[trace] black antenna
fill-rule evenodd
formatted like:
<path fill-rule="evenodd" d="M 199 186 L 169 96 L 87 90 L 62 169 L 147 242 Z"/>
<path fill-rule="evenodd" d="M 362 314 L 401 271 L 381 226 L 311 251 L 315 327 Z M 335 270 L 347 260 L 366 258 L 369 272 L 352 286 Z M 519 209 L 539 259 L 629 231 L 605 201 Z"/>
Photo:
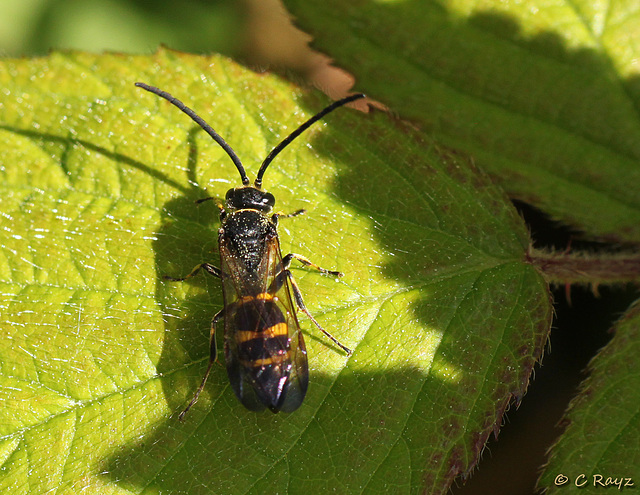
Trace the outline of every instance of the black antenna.
<path fill-rule="evenodd" d="M 179 100 L 168 93 L 157 88 L 137 81 L 135 85 L 165 99 L 185 113 L 213 138 L 225 151 L 231 159 L 240 173 L 242 182 L 245 186 L 249 185 L 250 181 L 240 160 L 234 151 L 218 133 L 191 109 Z"/>
<path fill-rule="evenodd" d="M 365 97 L 365 94 L 355 94 L 334 102 L 302 124 L 286 138 L 275 147 L 264 160 L 259 170 L 254 184 L 256 188 L 260 189 L 262 184 L 262 178 L 268 166 L 279 153 L 303 132 L 313 124 L 334 110 L 348 103 Z"/>

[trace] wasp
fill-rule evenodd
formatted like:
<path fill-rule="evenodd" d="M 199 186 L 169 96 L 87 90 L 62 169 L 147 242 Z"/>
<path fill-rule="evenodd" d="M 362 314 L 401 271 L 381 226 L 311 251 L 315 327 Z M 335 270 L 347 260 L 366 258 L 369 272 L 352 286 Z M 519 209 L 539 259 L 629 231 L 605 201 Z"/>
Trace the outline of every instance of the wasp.
<path fill-rule="evenodd" d="M 325 274 L 340 277 L 342 273 L 321 268 L 303 256 L 293 253 L 282 256 L 277 230 L 279 214 L 274 212 L 275 197 L 261 188 L 265 171 L 276 156 L 306 129 L 332 111 L 352 101 L 363 98 L 364 94 L 355 94 L 334 102 L 302 124 L 271 151 L 262 163 L 252 187 L 243 165 L 237 155 L 219 134 L 190 108 L 170 94 L 155 87 L 137 82 L 137 86 L 167 100 L 191 118 L 221 146 L 236 166 L 243 185 L 227 190 L 224 206 L 219 205 L 221 225 L 218 232 L 220 268 L 206 262 L 198 265 L 187 276 L 180 278 L 165 276 L 166 280 L 183 281 L 196 275 L 202 270 L 222 280 L 224 307 L 211 320 L 209 363 L 201 383 L 191 401 L 178 417 L 183 420 L 186 413 L 196 402 L 217 359 L 216 328 L 220 319 L 224 318 L 224 352 L 229 381 L 238 399 L 248 410 L 259 411 L 267 408 L 274 412 L 292 412 L 300 406 L 306 394 L 309 376 L 306 348 L 294 306 L 306 314 L 319 330 L 348 355 L 352 352 L 322 327 L 306 308 L 301 292 L 289 269 L 294 259 Z M 287 216 L 294 216 L 305 211 L 300 210 Z M 199 203 L 214 198 L 202 198 Z"/>

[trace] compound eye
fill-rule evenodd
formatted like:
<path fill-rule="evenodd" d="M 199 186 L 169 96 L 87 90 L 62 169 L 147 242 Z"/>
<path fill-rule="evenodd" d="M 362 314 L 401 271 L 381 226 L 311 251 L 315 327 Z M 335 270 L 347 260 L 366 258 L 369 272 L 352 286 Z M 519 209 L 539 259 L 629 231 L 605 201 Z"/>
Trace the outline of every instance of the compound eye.
<path fill-rule="evenodd" d="M 226 204 L 230 207 L 236 207 L 235 203 L 236 203 L 237 194 L 235 189 L 229 189 L 226 194 L 225 201 L 226 199 Z"/>
<path fill-rule="evenodd" d="M 265 193 L 262 199 L 262 203 L 265 205 L 272 207 L 275 205 L 275 197 L 270 193 Z"/>

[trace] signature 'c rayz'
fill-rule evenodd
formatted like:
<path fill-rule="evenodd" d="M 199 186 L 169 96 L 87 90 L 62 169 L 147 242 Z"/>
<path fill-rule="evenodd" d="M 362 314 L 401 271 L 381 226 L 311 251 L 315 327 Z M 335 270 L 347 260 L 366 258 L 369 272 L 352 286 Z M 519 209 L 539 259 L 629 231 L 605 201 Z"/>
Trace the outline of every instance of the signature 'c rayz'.
<path fill-rule="evenodd" d="M 306 349 L 293 304 L 306 314 L 320 330 L 347 354 L 352 352 L 321 327 L 306 308 L 300 291 L 289 269 L 291 261 L 295 259 L 326 274 L 341 276 L 340 272 L 325 270 L 301 255 L 292 253 L 282 257 L 277 232 L 278 214 L 272 212 L 275 204 L 275 196 L 261 189 L 263 175 L 274 157 L 311 125 L 335 109 L 365 96 L 361 94 L 349 96 L 333 103 L 304 123 L 270 152 L 262 164 L 252 187 L 240 159 L 223 138 L 192 110 L 168 93 L 143 83 L 135 83 L 139 87 L 165 99 L 185 113 L 207 132 L 227 153 L 240 173 L 242 186 L 230 189 L 227 193 L 224 207 L 219 204 L 221 225 L 219 232 L 220 269 L 208 263 L 199 264 L 188 276 L 182 278 L 164 277 L 170 280 L 183 281 L 203 270 L 223 280 L 224 308 L 214 316 L 211 323 L 209 364 L 201 383 L 192 400 L 180 415 L 180 420 L 196 402 L 205 384 L 217 355 L 215 332 L 218 321 L 224 317 L 226 367 L 233 390 L 244 406 L 253 411 L 265 410 L 291 412 L 298 408 L 304 399 L 308 385 L 308 369 Z M 290 216 L 304 212 L 300 210 Z"/>

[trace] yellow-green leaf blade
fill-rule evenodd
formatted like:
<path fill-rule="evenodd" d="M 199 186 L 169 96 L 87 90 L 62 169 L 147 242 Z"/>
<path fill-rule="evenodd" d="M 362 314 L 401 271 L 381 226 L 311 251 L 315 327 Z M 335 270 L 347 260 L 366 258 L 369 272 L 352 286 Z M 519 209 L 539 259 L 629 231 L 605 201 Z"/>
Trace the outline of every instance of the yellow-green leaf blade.
<path fill-rule="evenodd" d="M 640 239 L 640 173 L 637 163 L 640 157 L 640 136 L 637 52 L 640 15 L 634 2 L 595 3 L 590 1 L 477 2 L 466 0 L 447 2 L 325 2 L 312 4 L 290 0 L 285 1 L 300 27 L 314 36 L 313 44 L 356 77 L 357 87 L 421 127 L 438 141 L 472 155 L 512 196 L 530 203 L 562 222 L 586 233 L 590 237 L 637 243 Z"/>
<path fill-rule="evenodd" d="M 208 358 L 209 320 L 223 305 L 219 280 L 203 275 L 180 284 L 162 280 L 162 274 L 184 275 L 202 261 L 216 262 L 217 209 L 212 201 L 196 206 L 194 200 L 210 195 L 221 198 L 240 178 L 224 152 L 186 116 L 166 102 L 133 86 L 138 79 L 164 88 L 195 109 L 235 148 L 252 176 L 269 149 L 327 102 L 272 76 L 257 75 L 220 57 L 196 57 L 162 50 L 153 57 L 67 53 L 34 60 L 7 61 L 0 70 L 0 81 L 7 88 L 0 109 L 1 128 L 7 135 L 0 152 L 3 173 L 0 230 L 3 326 L 0 335 L 0 386 L 16 391 L 0 419 L 4 435 L 0 489 L 20 493 L 47 491 L 97 493 L 253 493 L 283 489 L 321 492 L 340 487 L 395 493 L 423 488 L 445 492 L 455 476 L 469 470 L 512 397 L 520 398 L 547 336 L 551 312 L 546 283 L 524 259 L 529 240 L 522 221 L 498 188 L 463 158 L 430 144 L 381 113 L 369 117 L 344 108 L 298 138 L 268 170 L 264 186 L 277 197 L 277 209 L 287 212 L 307 208 L 306 216 L 280 220 L 282 250 L 303 254 L 322 266 L 346 273 L 338 282 L 298 266 L 292 268 L 310 309 L 324 327 L 356 352 L 347 359 L 301 316 L 310 362 L 310 390 L 301 408 L 291 415 L 247 412 L 231 392 L 224 369 L 216 365 L 201 399 L 181 424 L 176 417 L 198 386 Z"/>

